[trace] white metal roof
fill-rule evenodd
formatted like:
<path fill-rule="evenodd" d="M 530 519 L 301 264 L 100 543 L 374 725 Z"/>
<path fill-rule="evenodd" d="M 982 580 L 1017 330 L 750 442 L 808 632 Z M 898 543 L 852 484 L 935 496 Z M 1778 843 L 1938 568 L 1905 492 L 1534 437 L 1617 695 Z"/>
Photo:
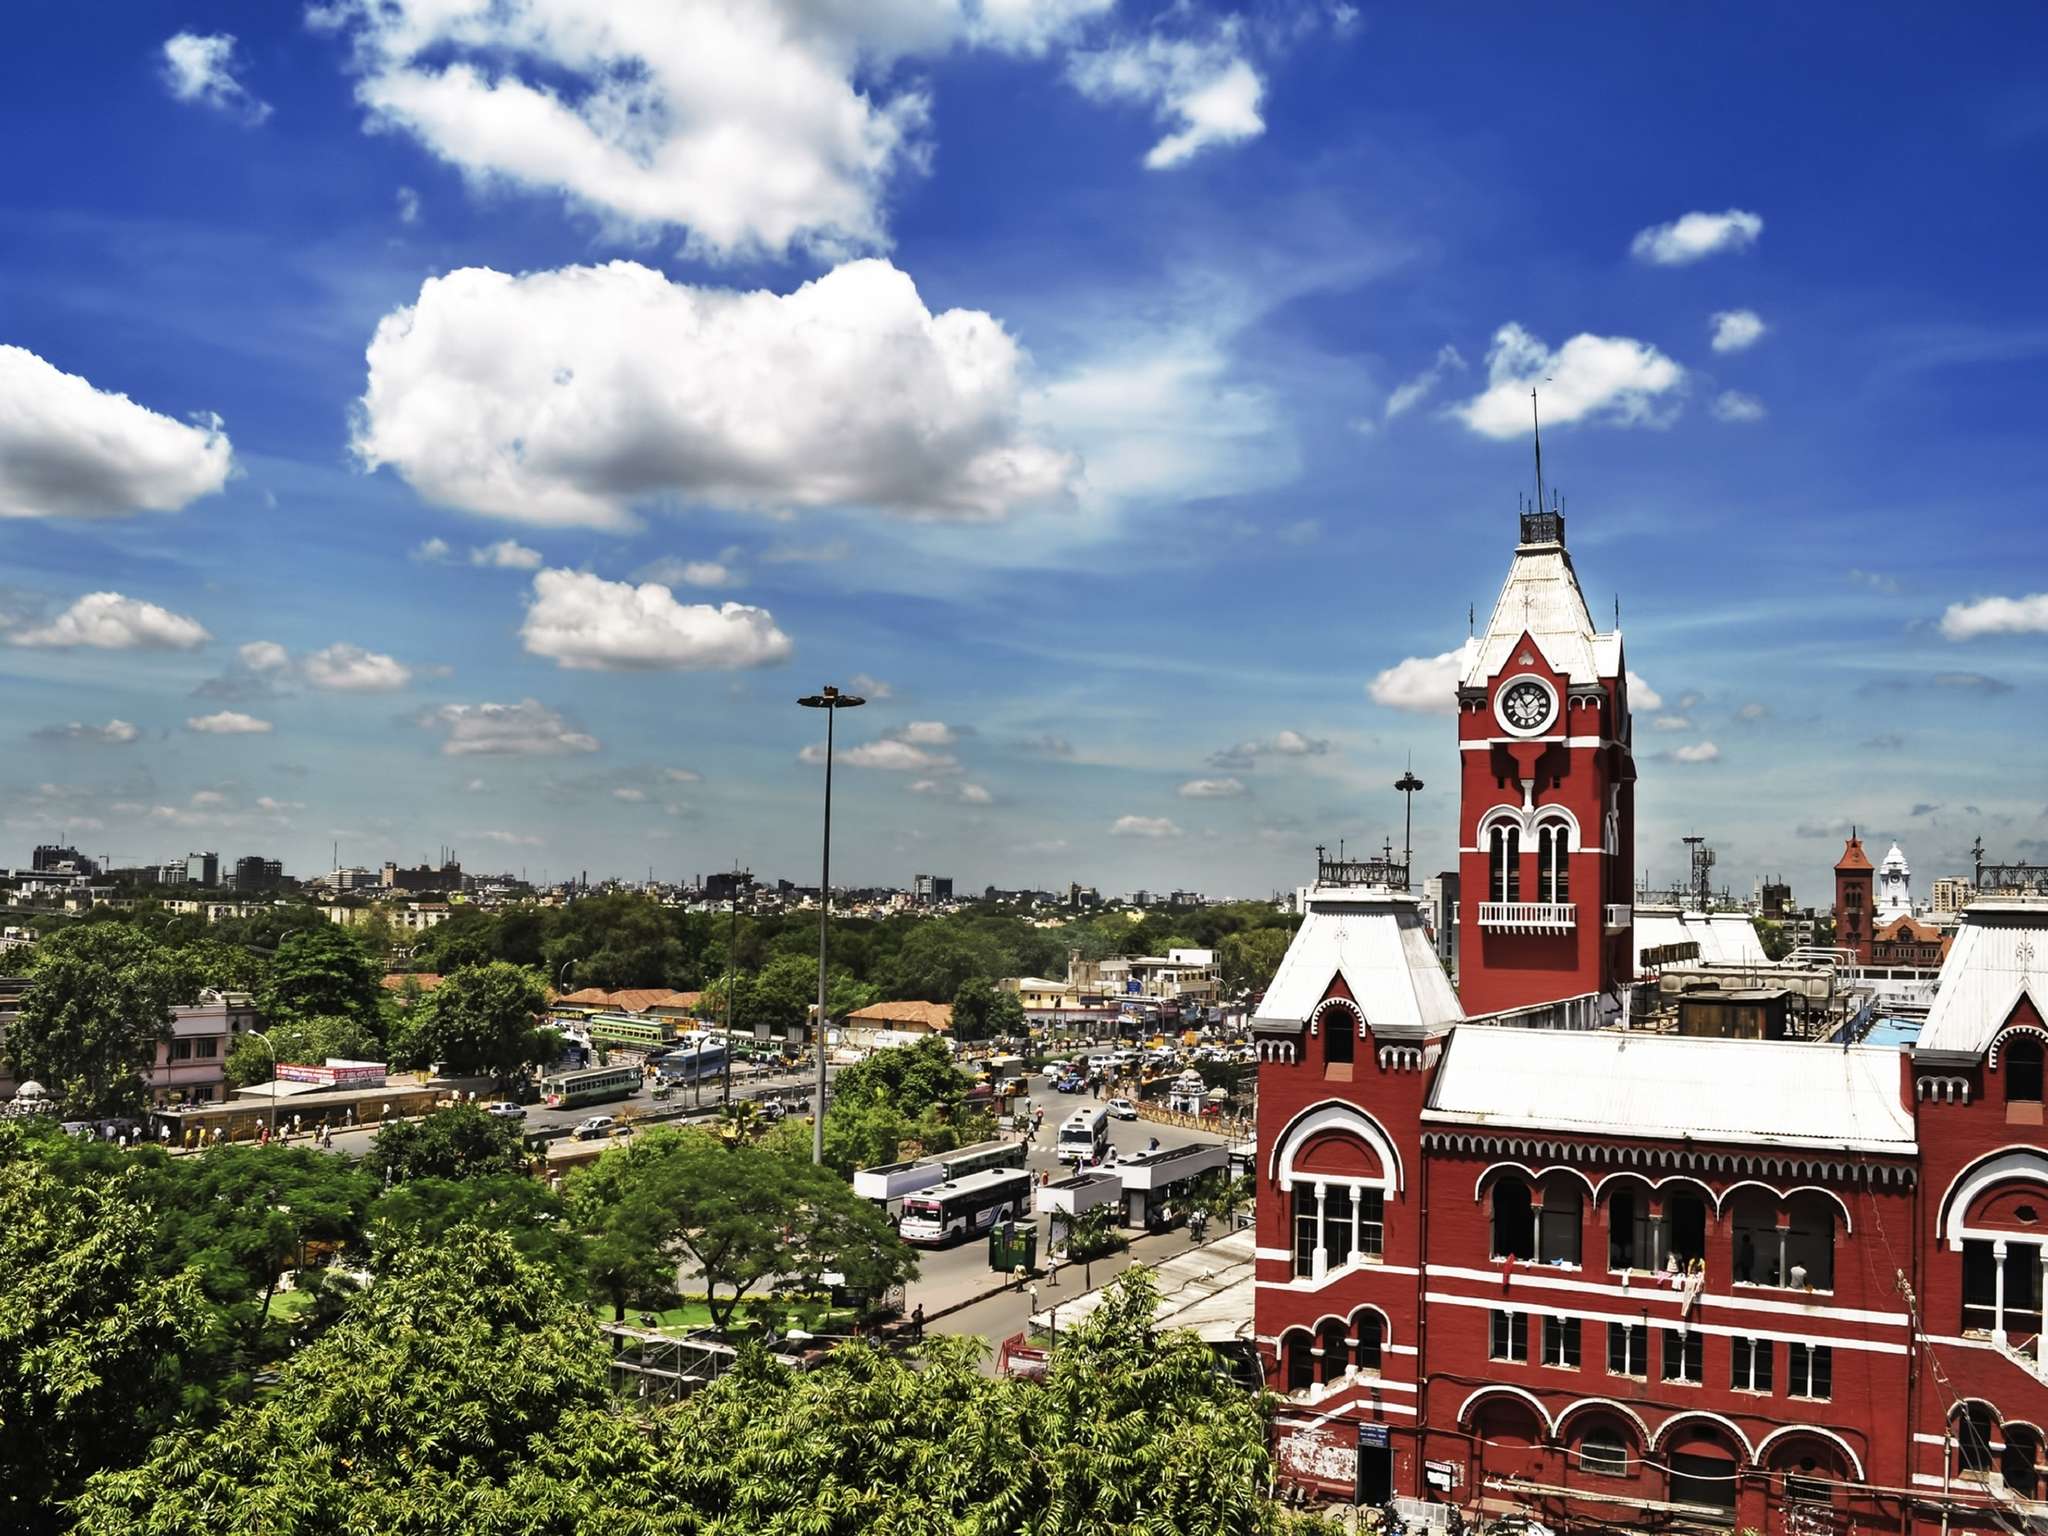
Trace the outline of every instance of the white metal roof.
<path fill-rule="evenodd" d="M 1535 640 L 1550 665 L 1574 683 L 1592 683 L 1619 673 L 1622 647 L 1619 633 L 1597 634 L 1567 553 L 1561 543 L 1519 546 L 1481 642 L 1469 658 L 1460 685 L 1480 686 L 1497 674 L 1510 659 L 1514 646 L 1525 631 Z"/>
<path fill-rule="evenodd" d="M 2030 996 L 2036 1009 L 2048 1018 L 2048 903 L 2023 899 L 1979 899 L 1964 910 L 1954 941 L 1939 973 L 1934 1003 L 1918 1042 L 1919 1052 L 1984 1053 L 2022 995 Z"/>
<path fill-rule="evenodd" d="M 1838 1047 L 1802 1042 L 1712 1039 L 1613 1031 L 1550 1031 L 1476 1025 L 1454 1031 L 1444 1051 L 1424 1119 L 1480 1126 L 1895 1153 L 1915 1151 L 1913 1117 L 1901 1098 L 1901 1051 L 1886 1047 Z"/>
<path fill-rule="evenodd" d="M 1751 919 L 1743 913 L 1704 914 L 1672 908 L 1641 907 L 1633 912 L 1633 935 L 1639 958 L 1644 951 L 1684 942 L 1696 942 L 1700 945 L 1699 960 L 1704 963 L 1726 963 L 1762 966 L 1769 963 Z"/>
<path fill-rule="evenodd" d="M 1424 927 L 1420 901 L 1405 894 L 1367 888 L 1318 886 L 1307 892 L 1306 915 L 1259 1007 L 1254 1023 L 1299 1027 L 1324 998 L 1333 976 L 1341 974 L 1374 1033 L 1400 1032 L 1433 1033 L 1465 1016 Z"/>
<path fill-rule="evenodd" d="M 1255 1233 L 1245 1228 L 1164 1260 L 1151 1269 L 1161 1297 L 1153 1323 L 1160 1329 L 1191 1329 L 1205 1342 L 1214 1344 L 1253 1338 Z M 1056 1322 L 1062 1329 L 1076 1326 L 1100 1304 L 1108 1285 L 1081 1294 L 1031 1316 L 1033 1329 L 1047 1330 Z M 1041 1299 L 1057 1299 L 1056 1293 L 1041 1290 Z"/>

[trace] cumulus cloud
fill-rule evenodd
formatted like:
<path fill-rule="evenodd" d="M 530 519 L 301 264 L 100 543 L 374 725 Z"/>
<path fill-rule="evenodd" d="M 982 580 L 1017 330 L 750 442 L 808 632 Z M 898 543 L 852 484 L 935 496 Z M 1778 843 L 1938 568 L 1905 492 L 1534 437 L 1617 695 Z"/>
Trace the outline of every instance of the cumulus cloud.
<path fill-rule="evenodd" d="M 1246 787 L 1240 780 L 1233 777 L 1207 779 L 1195 779 L 1184 782 L 1179 786 L 1178 793 L 1182 798 L 1195 799 L 1218 799 L 1243 797 L 1247 792 Z"/>
<path fill-rule="evenodd" d="M 237 647 L 237 656 L 241 665 L 252 672 L 269 673 L 287 670 L 290 665 L 290 654 L 283 645 L 272 641 L 252 641 Z"/>
<path fill-rule="evenodd" d="M 1717 761 L 1721 755 L 1717 745 L 1710 741 L 1703 741 L 1679 747 L 1667 754 L 1668 760 L 1681 764 L 1702 764 Z"/>
<path fill-rule="evenodd" d="M 207 415 L 182 423 L 62 371 L 21 346 L 0 345 L 0 518 L 96 518 L 150 511 L 176 511 L 223 488 L 233 470 L 232 445 L 218 417 Z"/>
<path fill-rule="evenodd" d="M 1302 758 L 1327 755 L 1333 748 L 1328 739 L 1314 738 L 1290 729 L 1284 729 L 1271 738 L 1242 741 L 1211 755 L 1209 762 L 1213 767 L 1240 771 L 1254 767 L 1260 758 Z"/>
<path fill-rule="evenodd" d="M 987 788 L 979 784 L 956 780 L 920 779 L 906 786 L 911 793 L 949 799 L 965 804 L 984 806 L 993 804 L 994 796 Z"/>
<path fill-rule="evenodd" d="M 1632 708 L 1653 711 L 1660 709 L 1664 701 L 1660 693 L 1656 690 L 1639 674 L 1631 670 L 1626 672 L 1626 682 Z"/>
<path fill-rule="evenodd" d="M 421 201 L 418 193 L 413 187 L 401 186 L 396 190 L 395 199 L 397 216 L 402 223 L 409 225 L 417 223 L 421 212 Z"/>
<path fill-rule="evenodd" d="M 204 734 L 232 735 L 269 733 L 274 729 L 270 722 L 240 712 L 224 710 L 213 714 L 187 718 L 185 723 L 189 730 Z"/>
<path fill-rule="evenodd" d="M 893 696 L 893 690 L 889 683 L 865 673 L 855 673 L 849 680 L 851 689 L 855 694 L 873 701 L 887 700 Z"/>
<path fill-rule="evenodd" d="M 153 604 L 108 591 L 84 595 L 48 623 L 14 631 L 7 638 L 14 645 L 38 648 L 83 647 L 112 650 L 190 650 L 205 644 L 211 637 L 197 621 Z"/>
<path fill-rule="evenodd" d="M 1742 309 L 1714 313 L 1711 322 L 1712 327 L 1711 348 L 1718 353 L 1730 353 L 1744 350 L 1752 346 L 1766 334 L 1768 327 L 1754 311 Z"/>
<path fill-rule="evenodd" d="M 1763 220 L 1756 213 L 1735 209 L 1720 213 L 1690 212 L 1669 223 L 1645 228 L 1633 236 L 1630 252 L 1639 261 L 1662 266 L 1688 265 L 1719 253 L 1741 251 L 1754 244 L 1763 230 Z"/>
<path fill-rule="evenodd" d="M 686 605 L 677 602 L 669 587 L 651 582 L 636 586 L 568 570 L 542 570 L 534 578 L 532 599 L 520 635 L 528 653 L 552 658 L 563 668 L 586 670 L 708 670 L 758 667 L 786 660 L 794 647 L 767 610 L 735 603 Z"/>
<path fill-rule="evenodd" d="M 511 539 L 505 539 L 483 546 L 470 549 L 469 559 L 470 565 L 502 569 L 530 570 L 537 569 L 545 562 L 540 551 L 522 545 Z"/>
<path fill-rule="evenodd" d="M 1716 419 L 1728 423 L 1750 423 L 1764 419 L 1767 413 L 1764 403 L 1755 396 L 1742 391 L 1726 390 L 1717 395 L 1712 402 L 1711 411 Z"/>
<path fill-rule="evenodd" d="M 353 692 L 383 692 L 401 689 L 411 681 L 411 670 L 393 657 L 346 643 L 338 643 L 306 656 L 301 669 L 307 683 L 321 690 Z"/>
<path fill-rule="evenodd" d="M 888 733 L 895 739 L 922 746 L 950 746 L 956 743 L 960 733 L 953 727 L 941 721 L 912 721 Z"/>
<path fill-rule="evenodd" d="M 1068 60 L 1068 78 L 1083 95 L 1096 101 L 1125 100 L 1151 107 L 1156 119 L 1171 130 L 1144 156 L 1145 167 L 1156 170 L 1177 167 L 1207 148 L 1243 142 L 1263 133 L 1265 126 L 1260 110 L 1264 87 L 1261 78 L 1244 57 L 1237 25 L 1224 24 L 1206 41 L 1154 34 L 1097 51 L 1075 52 Z"/>
<path fill-rule="evenodd" d="M 75 721 L 64 724 L 41 727 L 33 733 L 36 740 L 94 745 L 127 745 L 137 740 L 140 733 L 137 727 L 131 723 L 115 718 L 102 725 L 90 725 Z"/>
<path fill-rule="evenodd" d="M 560 714 L 529 697 L 516 704 L 445 705 L 422 716 L 419 723 L 427 728 L 447 731 L 441 750 L 447 756 L 540 756 L 599 751 L 599 740 L 574 728 Z"/>
<path fill-rule="evenodd" d="M 270 105 L 254 96 L 234 75 L 235 37 L 231 34 L 200 35 L 181 31 L 162 44 L 162 76 L 174 99 L 182 102 L 203 105 L 227 114 L 252 127 L 263 122 L 273 112 Z"/>
<path fill-rule="evenodd" d="M 1654 729 L 1664 732 L 1669 732 L 1690 730 L 1693 723 L 1689 717 L 1682 715 L 1659 715 L 1653 722 Z"/>
<path fill-rule="evenodd" d="M 1384 418 L 1391 421 L 1424 401 L 1451 371 L 1464 372 L 1468 365 L 1456 348 L 1447 344 L 1441 348 L 1432 364 L 1422 372 L 1393 390 L 1385 403 Z"/>
<path fill-rule="evenodd" d="M 1603 337 L 1581 332 L 1554 351 L 1520 325 L 1512 322 L 1497 330 L 1487 354 L 1488 388 L 1451 411 L 1473 431 L 1495 439 L 1514 438 L 1531 425 L 1530 390 L 1539 386 L 1544 424 L 1578 422 L 1626 427 L 1669 425 L 1685 383 L 1685 370 L 1650 344 L 1623 337 Z"/>
<path fill-rule="evenodd" d="M 443 563 L 451 556 L 452 550 L 448 542 L 438 537 L 432 537 L 408 550 L 408 558 L 421 563 Z"/>
<path fill-rule="evenodd" d="M 1019 420 L 1024 354 L 996 319 L 978 310 L 928 311 L 909 277 L 883 260 L 844 264 L 787 295 L 690 287 L 630 261 L 514 276 L 472 267 L 427 280 L 416 303 L 383 318 L 372 341 L 353 449 L 366 466 L 389 465 L 433 501 L 536 525 L 630 528 L 634 503 L 662 496 L 756 512 L 857 504 L 924 519 L 984 520 L 1069 496 L 1077 464 L 1027 432 Z"/>
<path fill-rule="evenodd" d="M 639 579 L 654 581 L 670 586 L 686 585 L 701 588 L 721 588 L 739 584 L 739 574 L 723 561 L 664 558 L 650 563 L 635 574 Z"/>
<path fill-rule="evenodd" d="M 1940 622 L 1941 633 L 1950 640 L 1961 641 L 1989 635 L 2006 635 L 2048 633 L 2048 592 L 2015 597 L 1991 596 L 1949 605 Z"/>
<path fill-rule="evenodd" d="M 892 65 L 967 45 L 1028 55 L 1042 52 L 1112 0 L 969 0 L 965 3 L 816 4 L 808 0 L 609 0 L 523 0 L 517 4 L 448 4 L 441 0 L 328 0 L 309 12 L 314 25 L 349 36 L 356 97 L 372 128 L 402 131 L 476 183 L 560 194 L 626 231 L 686 227 L 694 254 L 724 257 L 782 253 L 794 246 L 827 253 L 886 245 L 884 202 L 892 177 L 925 164 L 930 95 L 915 77 L 892 87 Z"/>
<path fill-rule="evenodd" d="M 1109 829 L 1112 837 L 1158 840 L 1179 838 L 1184 835 L 1182 829 L 1170 819 L 1161 817 L 1147 817 L 1135 815 L 1125 815 L 1118 818 Z"/>
<path fill-rule="evenodd" d="M 1456 690 L 1463 672 L 1477 653 L 1477 639 L 1469 639 L 1460 647 L 1432 657 L 1411 657 L 1377 673 L 1368 685 L 1368 694 L 1376 704 L 1406 712 L 1448 716 L 1457 714 Z"/>
<path fill-rule="evenodd" d="M 956 771 L 959 765 L 956 757 L 900 740 L 886 738 L 850 747 L 835 749 L 835 762 L 857 767 L 896 772 L 936 773 Z M 825 757 L 824 743 L 812 743 L 803 748 L 800 757 L 801 761 L 814 765 L 823 764 Z"/>

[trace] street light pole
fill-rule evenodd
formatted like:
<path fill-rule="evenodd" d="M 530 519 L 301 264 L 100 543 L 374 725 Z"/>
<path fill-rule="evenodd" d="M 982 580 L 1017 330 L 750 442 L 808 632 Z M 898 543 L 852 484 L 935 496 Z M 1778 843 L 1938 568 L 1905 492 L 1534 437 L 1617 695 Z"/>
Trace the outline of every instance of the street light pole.
<path fill-rule="evenodd" d="M 272 1065 L 272 1077 L 270 1081 L 270 1139 L 274 1141 L 276 1136 L 277 1092 L 277 1060 L 274 1045 L 269 1040 L 266 1032 L 251 1029 L 247 1033 L 252 1037 L 262 1041 L 270 1057 Z"/>
<path fill-rule="evenodd" d="M 733 1034 L 734 1016 L 734 994 L 736 987 L 736 959 L 738 900 L 741 871 L 739 863 L 735 859 L 732 893 L 731 922 L 728 951 L 728 982 L 726 990 L 725 1049 L 721 1102 L 721 1109 L 730 1112 L 730 1072 L 734 1042 Z"/>
<path fill-rule="evenodd" d="M 802 707 L 824 709 L 827 713 L 822 870 L 821 874 L 818 991 L 817 1014 L 815 1028 L 817 1053 L 814 1114 L 814 1164 L 822 1164 L 823 1157 L 827 1059 L 826 1054 L 828 931 L 830 904 L 830 846 L 832 767 L 835 714 L 840 709 L 862 707 L 864 698 L 843 694 L 835 687 L 827 685 L 818 695 L 806 696 L 797 701 Z"/>
<path fill-rule="evenodd" d="M 1404 795 L 1404 871 L 1407 875 L 1412 889 L 1412 807 L 1413 795 L 1425 787 L 1424 782 L 1412 773 L 1412 764 L 1394 787 Z"/>

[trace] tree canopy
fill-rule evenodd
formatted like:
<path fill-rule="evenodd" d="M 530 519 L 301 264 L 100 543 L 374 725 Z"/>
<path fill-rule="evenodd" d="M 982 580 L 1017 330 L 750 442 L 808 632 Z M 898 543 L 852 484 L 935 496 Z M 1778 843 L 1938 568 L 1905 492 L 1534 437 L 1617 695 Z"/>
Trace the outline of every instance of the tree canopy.
<path fill-rule="evenodd" d="M 260 1039 L 246 1033 L 237 1038 L 225 1064 L 229 1085 L 240 1087 L 270 1081 L 276 1063 L 320 1064 L 330 1057 L 359 1060 L 378 1059 L 383 1046 L 360 1018 L 332 1015 L 303 1018 L 286 1018 L 270 1025 Z"/>
<path fill-rule="evenodd" d="M 298 927 L 282 935 L 258 1000 L 271 1023 L 330 1017 L 351 1019 L 370 1032 L 381 1030 L 382 1004 L 381 970 L 361 940 L 350 930 L 324 921 L 317 926 Z"/>
<path fill-rule="evenodd" d="M 173 1006 L 186 1000 L 190 979 L 176 958 L 139 930 L 125 925 L 95 924 L 65 929 L 38 942 L 28 966 L 29 983 L 5 1040 L 12 1076 L 39 1082 L 71 1117 L 92 1117 L 139 1113 L 147 1098 L 145 1076 L 173 1022 Z"/>
<path fill-rule="evenodd" d="M 525 1173 L 531 1161 L 518 1123 L 490 1115 L 474 1104 L 455 1104 L 418 1119 L 391 1121 L 379 1130 L 363 1165 L 372 1173 L 390 1183 L 425 1178 L 453 1180 Z"/>
<path fill-rule="evenodd" d="M 536 1022 L 546 1007 L 546 987 L 533 971 L 507 962 L 495 961 L 453 971 L 405 1015 L 394 1054 L 409 1066 L 436 1064 L 450 1073 L 485 1073 L 504 1079 L 552 1059 L 559 1051 L 559 1040 Z"/>

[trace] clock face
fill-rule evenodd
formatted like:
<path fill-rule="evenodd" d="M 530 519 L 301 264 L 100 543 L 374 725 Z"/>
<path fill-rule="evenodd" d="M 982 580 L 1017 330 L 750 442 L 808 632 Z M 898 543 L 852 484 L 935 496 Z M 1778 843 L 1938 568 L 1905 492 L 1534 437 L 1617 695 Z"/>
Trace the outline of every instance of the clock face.
<path fill-rule="evenodd" d="M 1541 729 L 1548 720 L 1552 709 L 1550 693 L 1540 684 L 1530 679 L 1509 686 L 1500 696 L 1501 719 L 1514 731 L 1531 732 Z"/>

